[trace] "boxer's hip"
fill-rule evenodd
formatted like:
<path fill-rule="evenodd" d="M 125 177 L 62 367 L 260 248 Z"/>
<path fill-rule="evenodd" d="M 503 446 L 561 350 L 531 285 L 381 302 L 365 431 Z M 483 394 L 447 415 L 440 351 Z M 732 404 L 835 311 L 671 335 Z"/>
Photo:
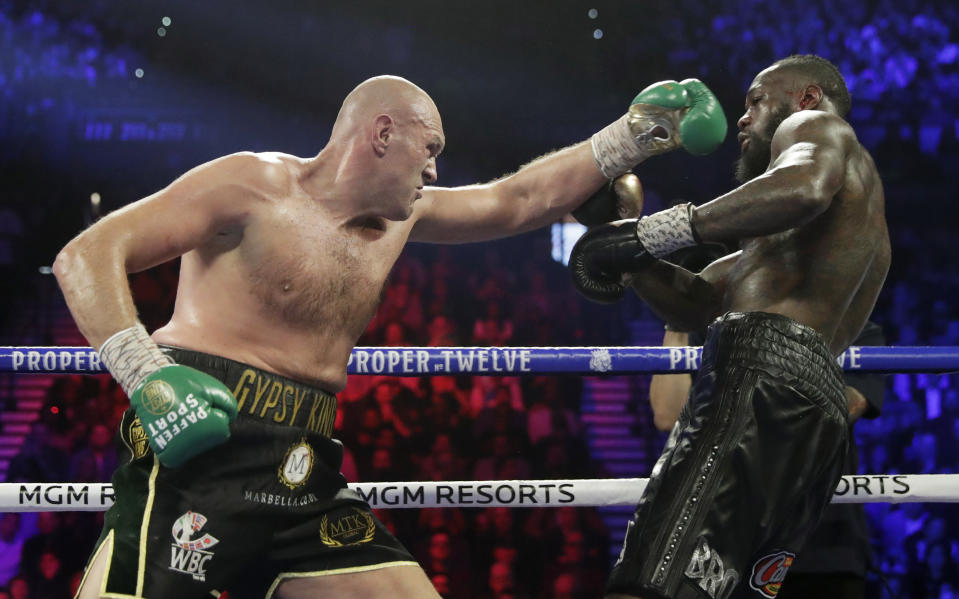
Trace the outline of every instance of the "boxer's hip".
<path fill-rule="evenodd" d="M 818 333 L 783 316 L 758 313 L 731 313 L 717 320 L 710 328 L 704 348 L 703 362 L 688 400 L 656 466 L 628 530 L 621 561 L 615 565 L 608 590 L 651 597 L 728 599 L 751 590 L 772 598 L 793 559 L 821 514 L 839 477 L 848 436 L 841 372 Z"/>
<path fill-rule="evenodd" d="M 821 335 L 811 328 L 780 314 L 757 312 L 732 312 L 719 317 L 710 325 L 703 351 L 701 373 L 734 369 L 754 370 L 792 388 L 809 399 L 821 404 L 822 409 L 834 416 L 845 418 L 848 409 L 845 398 L 842 372 Z"/>

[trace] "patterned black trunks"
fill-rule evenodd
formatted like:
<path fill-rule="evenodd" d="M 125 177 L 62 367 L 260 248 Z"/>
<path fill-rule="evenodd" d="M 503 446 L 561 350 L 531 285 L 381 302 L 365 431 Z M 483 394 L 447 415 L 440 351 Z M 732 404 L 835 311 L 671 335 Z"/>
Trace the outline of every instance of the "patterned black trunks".
<path fill-rule="evenodd" d="M 237 398 L 239 410 L 229 441 L 201 454 L 176 469 L 165 468 L 155 459 L 137 415 L 130 409 L 124 414 L 117 442 L 121 464 L 113 478 L 116 503 L 108 512 L 95 555 L 109 551 L 109 562 L 102 597 L 209 598 L 226 589 L 234 599 L 270 597 L 284 579 L 362 571 L 416 563 L 410 554 L 373 514 L 368 504 L 349 488 L 339 470 L 343 456 L 342 444 L 330 437 L 336 414 L 336 397 L 331 393 L 225 358 L 167 346 L 163 349 L 178 363 L 201 370 L 223 381 Z"/>
<path fill-rule="evenodd" d="M 610 577 L 607 591 L 639 595 L 646 599 L 723 599 L 742 597 L 773 599 L 787 570 L 821 516 L 840 477 L 848 442 L 847 407 L 841 370 L 818 333 L 782 315 L 755 313 L 730 313 L 710 325 L 698 377 L 629 525 L 621 556 Z"/>

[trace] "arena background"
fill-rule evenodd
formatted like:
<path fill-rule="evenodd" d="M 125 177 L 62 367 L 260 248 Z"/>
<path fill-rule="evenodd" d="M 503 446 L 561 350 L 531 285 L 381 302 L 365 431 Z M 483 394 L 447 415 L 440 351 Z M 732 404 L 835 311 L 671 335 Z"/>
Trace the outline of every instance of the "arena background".
<path fill-rule="evenodd" d="M 82 345 L 48 268 L 60 246 L 98 216 L 159 189 L 188 168 L 225 153 L 247 150 L 313 155 L 325 142 L 340 102 L 350 89 L 368 76 L 386 73 L 405 76 L 431 93 L 443 115 L 448 147 L 439 161 L 439 184 L 456 185 L 493 179 L 552 149 L 580 140 L 620 115 L 636 92 L 657 79 L 699 77 L 716 91 L 732 126 L 743 111 L 744 92 L 756 71 L 787 54 L 815 52 L 837 63 L 854 97 L 850 121 L 875 158 L 885 183 L 894 262 L 872 319 L 884 326 L 888 345 L 959 345 L 959 269 L 955 256 L 959 153 L 959 5 L 940 1 L 824 2 L 728 0 L 504 2 L 383 1 L 238 3 L 221 1 L 0 1 L 0 345 Z M 601 378 L 570 377 L 397 379 L 354 377 L 341 399 L 340 436 L 352 453 L 344 471 L 354 480 L 436 480 L 647 476 L 665 438 L 654 429 L 647 399 L 648 376 Z M 662 325 L 633 297 L 614 307 L 589 304 L 572 291 L 565 269 L 550 258 L 554 239 L 546 229 L 511 240 L 463 247 L 410 246 L 397 266 L 379 312 L 361 345 L 658 345 Z M 382 511 L 447 597 L 593 597 L 606 575 L 629 509 L 462 509 Z M 108 377 L 0 375 L 0 481 L 106 481 L 112 465 L 108 442 L 126 400 Z M 882 415 L 856 424 L 863 473 L 955 473 L 959 467 L 959 393 L 954 375 L 890 375 Z M 959 597 L 959 513 L 943 504 L 868 505 L 875 559 L 869 597 L 888 596 L 877 583 L 880 571 L 901 598 Z M 67 596 L 99 529 L 98 514 L 0 515 L 0 587 L 14 586 L 17 599 Z M 700 203 L 730 189 L 737 148 L 732 135 L 715 155 L 696 158 L 679 151 L 638 166 L 650 211 L 682 200 Z M 152 329 L 169 316 L 176 277 L 175 263 L 131 278 L 144 322 Z M 606 414 L 625 403 L 618 417 Z"/>

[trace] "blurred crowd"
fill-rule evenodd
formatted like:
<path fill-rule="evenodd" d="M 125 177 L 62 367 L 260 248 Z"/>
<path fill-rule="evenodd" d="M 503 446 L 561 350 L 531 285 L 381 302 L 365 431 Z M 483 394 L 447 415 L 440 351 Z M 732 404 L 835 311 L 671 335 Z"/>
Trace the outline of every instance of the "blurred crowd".
<path fill-rule="evenodd" d="M 667 47 L 670 68 L 696 73 L 705 81 L 729 81 L 741 97 L 756 71 L 772 61 L 768 57 L 783 57 L 793 53 L 814 53 L 833 60 L 845 78 L 854 102 L 850 119 L 856 125 L 859 138 L 873 151 L 884 145 L 908 144 L 925 155 L 956 154 L 959 148 L 956 120 L 959 110 L 959 7 L 954 3 L 917 0 L 862 0 L 838 4 L 824 1 L 806 2 L 787 0 L 772 4 L 758 0 L 723 0 L 706 4 L 690 0 L 682 0 L 659 7 L 666 25 L 660 29 L 663 37 L 636 39 L 637 51 L 647 51 L 654 46 Z M 677 39 L 705 41 L 711 51 L 703 52 L 701 46 L 675 44 Z"/>
<path fill-rule="evenodd" d="M 107 43 L 102 19 L 96 25 L 85 9 L 55 10 L 52 4 L 1 0 L 0 6 L 0 94 L 7 100 L 17 100 L 29 116 L 39 111 L 53 109 L 57 103 L 69 102 L 73 94 L 62 93 L 64 81 L 80 82 L 89 89 L 93 89 L 105 79 L 126 79 L 131 76 L 137 54 L 129 45 Z"/>

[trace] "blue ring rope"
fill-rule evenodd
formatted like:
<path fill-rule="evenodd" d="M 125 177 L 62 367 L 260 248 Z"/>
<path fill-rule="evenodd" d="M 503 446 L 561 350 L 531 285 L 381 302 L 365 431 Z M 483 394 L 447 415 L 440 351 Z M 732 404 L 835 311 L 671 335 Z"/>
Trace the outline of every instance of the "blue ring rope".
<path fill-rule="evenodd" d="M 365 375 L 420 376 L 460 374 L 503 376 L 545 374 L 617 375 L 691 372 L 699 367 L 701 347 L 657 347 L 627 346 L 623 347 L 357 347 L 352 351 L 347 370 L 349 374 Z M 848 348 L 837 360 L 843 370 L 866 372 L 915 372 L 938 373 L 959 371 L 959 346 L 864 346 Z M 0 372 L 23 373 L 97 374 L 105 372 L 95 351 L 88 347 L 28 347 L 0 346 Z"/>

